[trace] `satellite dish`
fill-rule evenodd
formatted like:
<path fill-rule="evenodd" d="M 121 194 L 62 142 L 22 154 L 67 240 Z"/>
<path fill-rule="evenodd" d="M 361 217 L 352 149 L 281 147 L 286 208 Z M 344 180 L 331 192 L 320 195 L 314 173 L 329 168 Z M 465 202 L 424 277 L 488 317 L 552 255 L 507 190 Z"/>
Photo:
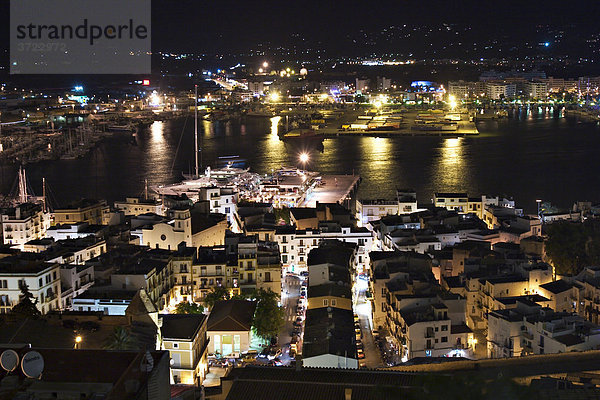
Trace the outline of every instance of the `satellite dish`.
<path fill-rule="evenodd" d="M 0 365 L 6 372 L 11 372 L 15 370 L 19 364 L 19 358 L 18 354 L 15 350 L 10 349 L 3 351 L 0 357 Z"/>
<path fill-rule="evenodd" d="M 26 353 L 23 357 L 21 361 L 21 369 L 25 376 L 36 379 L 40 377 L 44 368 L 44 360 L 42 356 L 39 352 L 35 351 L 31 351 Z"/>

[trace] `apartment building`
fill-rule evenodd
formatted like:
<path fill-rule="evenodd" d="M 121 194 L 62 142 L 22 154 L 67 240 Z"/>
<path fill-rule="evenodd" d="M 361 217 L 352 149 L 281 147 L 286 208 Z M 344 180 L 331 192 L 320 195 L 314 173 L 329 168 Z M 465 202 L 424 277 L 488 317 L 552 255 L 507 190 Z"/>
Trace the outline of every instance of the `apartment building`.
<path fill-rule="evenodd" d="M 116 266 L 116 271 L 110 277 L 111 286 L 116 289 L 127 290 L 136 290 L 145 289 L 149 298 L 160 312 L 170 305 L 171 299 L 171 290 L 174 284 L 172 276 L 173 267 L 171 262 L 172 256 L 172 252 L 158 249 L 152 249 L 132 257 L 126 259 Z"/>
<path fill-rule="evenodd" d="M 54 224 L 56 225 L 69 224 L 81 222 L 85 222 L 91 225 L 99 225 L 103 224 L 103 217 L 104 213 L 108 212 L 109 208 L 105 201 L 102 201 L 90 199 L 82 199 L 59 208 L 54 211 Z"/>
<path fill-rule="evenodd" d="M 389 329 L 401 346 L 403 359 L 407 360 L 417 357 L 453 357 L 457 356 L 464 357 L 472 357 L 473 336 L 471 329 L 465 324 L 465 299 L 461 296 L 453 294 L 445 294 L 436 296 L 422 297 L 414 296 L 403 303 L 403 296 L 394 297 L 391 302 L 391 306 L 388 312 L 388 323 Z"/>
<path fill-rule="evenodd" d="M 238 194 L 233 188 L 215 187 L 200 187 L 198 191 L 199 200 L 209 201 L 210 213 L 221 214 L 226 215 L 226 219 L 229 224 L 235 224 L 237 212 Z"/>
<path fill-rule="evenodd" d="M 56 263 L 49 263 L 36 259 L 29 259 L 25 256 L 21 255 L 14 255 L 0 259 L 0 313 L 8 313 L 15 305 L 19 303 L 22 285 L 26 285 L 29 291 L 37 301 L 36 305 L 42 314 L 61 309 L 61 288 L 60 265 Z"/>
<path fill-rule="evenodd" d="M 44 237 L 50 225 L 51 218 L 49 213 L 44 212 L 42 204 L 28 203 L 22 203 L 15 207 L 3 209 L 1 212 L 2 230 L 3 244 L 23 249 L 25 244 L 31 240 L 39 239 Z"/>
<path fill-rule="evenodd" d="M 159 322 L 162 346 L 161 349 L 169 351 L 171 362 L 171 373 L 176 384 L 201 385 L 205 378 L 208 371 L 208 358 L 207 316 L 201 314 L 161 314 L 159 317 Z"/>
<path fill-rule="evenodd" d="M 546 82 L 531 81 L 525 83 L 525 93 L 529 98 L 534 99 L 546 99 L 548 96 L 548 87 Z"/>
<path fill-rule="evenodd" d="M 365 228 L 356 228 L 352 226 L 342 226 L 335 223 L 320 223 L 320 229 L 316 229 L 299 230 L 293 227 L 278 227 L 275 232 L 275 241 L 278 243 L 283 267 L 290 272 L 297 272 L 306 270 L 307 266 L 308 254 L 314 249 L 319 247 L 322 242 L 330 240 L 339 241 L 353 244 L 357 246 L 354 263 L 358 266 L 359 271 L 363 271 L 367 269 L 369 264 L 368 253 L 372 248 L 373 242 L 373 237 L 370 231 Z"/>
<path fill-rule="evenodd" d="M 392 215 L 409 214 L 418 211 L 416 192 L 410 189 L 397 190 L 397 197 L 395 200 L 377 199 L 365 199 L 356 201 L 356 218 L 361 226 L 366 226 L 369 222 L 378 220 L 387 215 Z"/>
<path fill-rule="evenodd" d="M 395 297 L 400 295 L 409 297 L 428 296 L 437 290 L 437 283 L 432 273 L 432 262 L 429 256 L 408 252 L 394 252 L 371 252 L 371 259 L 371 286 L 370 290 L 373 296 L 371 307 L 373 326 L 379 330 L 387 326 L 388 313 L 395 302 Z"/>
<path fill-rule="evenodd" d="M 519 301 L 515 308 L 493 311 L 488 314 L 488 332 L 487 336 L 488 352 L 488 358 L 512 357 L 533 354 L 545 354 L 592 350 L 597 348 L 600 344 L 600 327 L 575 314 L 555 311 L 549 308 L 543 308 L 537 304 Z"/>
<path fill-rule="evenodd" d="M 141 197 L 128 197 L 123 201 L 117 201 L 113 204 L 117 210 L 121 210 L 126 215 L 137 216 L 141 214 L 151 213 L 159 215 L 166 215 L 166 209 L 160 199 L 148 199 Z"/>
<path fill-rule="evenodd" d="M 82 294 L 90 288 L 94 283 L 94 270 L 93 266 L 78 265 L 70 264 L 64 264 L 60 266 L 61 292 L 61 308 L 67 310 L 72 308 L 72 302 L 74 298 Z"/>

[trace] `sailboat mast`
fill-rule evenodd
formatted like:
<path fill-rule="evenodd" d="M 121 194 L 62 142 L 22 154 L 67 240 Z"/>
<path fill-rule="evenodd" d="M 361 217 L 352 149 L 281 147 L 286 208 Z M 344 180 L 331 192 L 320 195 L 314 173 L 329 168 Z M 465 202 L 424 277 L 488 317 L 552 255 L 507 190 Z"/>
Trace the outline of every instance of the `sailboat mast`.
<path fill-rule="evenodd" d="M 195 88 L 195 177 L 197 178 L 199 175 L 198 152 L 198 94 L 197 92 L 198 86 L 196 83 Z"/>
<path fill-rule="evenodd" d="M 44 176 L 42 181 L 43 197 L 43 211 L 46 212 L 47 210 L 46 193 L 46 183 L 45 178 Z"/>

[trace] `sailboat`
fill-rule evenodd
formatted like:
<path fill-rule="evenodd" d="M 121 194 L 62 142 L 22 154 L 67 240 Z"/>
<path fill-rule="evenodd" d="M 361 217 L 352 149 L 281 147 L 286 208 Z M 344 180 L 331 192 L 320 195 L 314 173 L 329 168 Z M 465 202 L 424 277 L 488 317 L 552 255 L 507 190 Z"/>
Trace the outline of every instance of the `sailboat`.
<path fill-rule="evenodd" d="M 233 162 L 229 163 L 224 168 L 212 169 L 209 167 L 205 168 L 204 174 L 200 174 L 201 162 L 201 148 L 199 147 L 198 128 L 198 92 L 197 94 L 198 85 L 195 85 L 194 139 L 195 147 L 195 163 L 194 174 L 182 174 L 184 178 L 182 182 L 169 185 L 164 185 L 152 186 L 152 190 L 160 195 L 175 195 L 184 193 L 191 199 L 196 200 L 199 188 L 206 187 L 227 185 L 227 183 L 236 180 L 250 181 L 255 180 L 254 174 L 249 173 L 249 169 L 237 168 Z"/>

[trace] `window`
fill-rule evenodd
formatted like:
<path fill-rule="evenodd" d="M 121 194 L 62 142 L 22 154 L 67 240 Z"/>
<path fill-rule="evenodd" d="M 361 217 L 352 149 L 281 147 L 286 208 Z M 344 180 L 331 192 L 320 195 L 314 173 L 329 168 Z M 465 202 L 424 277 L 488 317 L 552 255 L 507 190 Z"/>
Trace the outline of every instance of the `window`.
<path fill-rule="evenodd" d="M 173 348 L 178 348 L 178 343 L 173 343 Z"/>
<path fill-rule="evenodd" d="M 334 306 L 336 306 L 336 299 L 332 299 L 331 301 L 331 305 Z"/>
<path fill-rule="evenodd" d="M 8 284 L 7 286 L 7 280 L 2 280 L 1 282 L 0 280 L 0 284 L 1 288 L 7 288 Z"/>
<path fill-rule="evenodd" d="M 241 348 L 241 336 L 239 335 L 234 335 L 234 352 L 240 352 Z"/>
<path fill-rule="evenodd" d="M 43 279 L 41 278 L 39 278 L 39 287 L 42 287 L 43 285 Z"/>
<path fill-rule="evenodd" d="M 329 305 L 329 301 L 328 299 L 324 299 L 323 302 L 323 306 L 326 307 Z"/>
<path fill-rule="evenodd" d="M 448 338 L 446 335 L 445 337 L 441 337 L 441 342 L 443 343 L 448 342 Z"/>
<path fill-rule="evenodd" d="M 448 325 L 444 325 L 441 327 L 441 331 L 448 331 Z"/>

